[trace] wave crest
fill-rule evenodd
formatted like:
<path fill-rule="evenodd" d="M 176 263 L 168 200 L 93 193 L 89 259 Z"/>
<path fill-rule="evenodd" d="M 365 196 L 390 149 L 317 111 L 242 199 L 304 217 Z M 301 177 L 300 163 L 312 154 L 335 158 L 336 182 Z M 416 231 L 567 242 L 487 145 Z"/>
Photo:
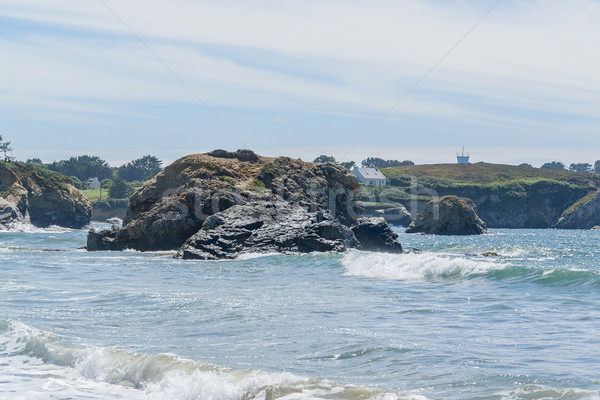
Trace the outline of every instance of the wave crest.
<path fill-rule="evenodd" d="M 486 273 L 491 270 L 502 269 L 510 266 L 510 264 L 500 262 L 496 259 L 487 258 L 483 259 L 474 257 L 453 255 L 443 255 L 431 253 L 412 254 L 401 254 L 397 255 L 382 253 L 358 252 L 347 253 L 341 261 L 346 270 L 345 275 L 387 280 L 397 280 L 418 281 L 442 278 L 461 277 Z"/>
<path fill-rule="evenodd" d="M 106 399 L 106 384 L 112 385 L 116 398 L 191 400 L 195 399 L 212 400 L 305 400 L 326 398 L 372 400 L 396 400 L 400 399 L 427 400 L 421 396 L 403 396 L 380 389 L 375 389 L 339 384 L 323 379 L 301 377 L 290 373 L 277 373 L 254 370 L 242 370 L 222 367 L 187 359 L 171 354 L 145 354 L 113 348 L 102 348 L 87 346 L 74 346 L 55 335 L 37 330 L 20 323 L 11 321 L 0 321 L 0 355 L 11 357 L 27 357 L 23 364 L 33 369 L 34 360 L 43 361 L 38 367 L 46 372 L 49 365 L 58 366 L 53 368 L 51 376 L 35 372 L 29 376 L 28 383 L 35 377 L 42 380 L 37 382 L 37 388 L 49 392 L 87 392 L 86 398 Z M 132 391 L 123 397 L 124 390 Z M 24 382 L 15 382 L 15 387 Z"/>

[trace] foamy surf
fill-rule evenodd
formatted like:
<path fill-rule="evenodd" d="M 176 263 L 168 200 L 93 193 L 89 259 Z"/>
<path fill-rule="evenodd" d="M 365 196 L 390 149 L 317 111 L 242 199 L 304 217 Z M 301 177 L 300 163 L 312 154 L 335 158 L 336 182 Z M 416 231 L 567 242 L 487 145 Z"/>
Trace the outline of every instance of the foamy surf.
<path fill-rule="evenodd" d="M 345 275 L 387 280 L 397 280 L 416 281 L 455 277 L 461 277 L 485 273 L 492 270 L 502 269 L 510 266 L 510 264 L 504 263 L 497 259 L 434 253 L 408 254 L 402 254 L 396 255 L 384 253 L 374 253 L 353 251 L 345 255 L 341 261 L 346 270 Z"/>
<path fill-rule="evenodd" d="M 28 222 L 12 222 L 12 223 L 5 225 L 0 224 L 0 233 L 60 233 L 74 232 L 76 230 L 53 225 L 43 228 L 37 227 Z"/>
<path fill-rule="evenodd" d="M 426 400 L 423 396 L 405 396 L 383 390 L 344 385 L 321 379 L 300 377 L 293 374 L 227 368 L 183 358 L 170 354 L 153 355 L 112 348 L 103 348 L 73 345 L 58 336 L 38 330 L 14 321 L 0 321 L 0 351 L 3 367 L 0 371 L 0 398 L 23 399 L 54 399 L 58 398 L 89 399 L 210 400 L 301 400 L 324 399 L 387 400 L 409 399 Z"/>

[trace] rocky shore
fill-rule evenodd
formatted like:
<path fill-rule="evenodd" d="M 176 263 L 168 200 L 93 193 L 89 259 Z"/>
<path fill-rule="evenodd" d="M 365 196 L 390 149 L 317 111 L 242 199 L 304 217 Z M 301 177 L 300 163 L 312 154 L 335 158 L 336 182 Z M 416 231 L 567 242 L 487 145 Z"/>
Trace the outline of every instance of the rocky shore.
<path fill-rule="evenodd" d="M 29 223 L 37 227 L 57 226 L 75 229 L 81 229 L 89 224 L 92 210 L 92 206 L 82 193 L 73 186 L 70 179 L 59 174 L 34 166 L 13 162 L 0 162 L 0 228 L 9 229 L 16 224 L 23 223 Z"/>
<path fill-rule="evenodd" d="M 233 152 L 217 150 L 210 153 L 191 155 L 178 160 L 148 182 L 132 196 L 122 227 L 100 232 L 90 231 L 86 248 L 91 251 L 135 249 L 140 251 L 177 250 L 178 258 L 212 260 L 233 258 L 245 253 L 279 252 L 283 253 L 340 252 L 355 249 L 401 253 L 403 248 L 397 241 L 397 235 L 390 229 L 382 218 L 361 218 L 362 209 L 353 197 L 359 189 L 358 181 L 342 167 L 333 163 L 315 164 L 285 157 L 273 158 L 261 157 L 248 150 Z"/>

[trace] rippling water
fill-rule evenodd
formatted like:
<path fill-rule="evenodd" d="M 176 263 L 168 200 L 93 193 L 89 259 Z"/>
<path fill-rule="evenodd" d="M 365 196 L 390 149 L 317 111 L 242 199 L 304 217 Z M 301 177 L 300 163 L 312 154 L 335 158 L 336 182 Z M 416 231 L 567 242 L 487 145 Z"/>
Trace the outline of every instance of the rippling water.
<path fill-rule="evenodd" d="M 600 231 L 520 230 L 496 230 L 490 235 L 475 237 L 443 237 L 399 234 L 404 247 L 422 249 L 422 254 L 395 255 L 368 253 L 251 256 L 241 260 L 212 262 L 174 260 L 171 253 L 88 253 L 80 249 L 85 243 L 85 231 L 27 230 L 23 232 L 0 232 L 0 399 L 9 399 L 521 399 L 600 399 Z M 497 252 L 501 257 L 475 256 L 486 251 Z"/>

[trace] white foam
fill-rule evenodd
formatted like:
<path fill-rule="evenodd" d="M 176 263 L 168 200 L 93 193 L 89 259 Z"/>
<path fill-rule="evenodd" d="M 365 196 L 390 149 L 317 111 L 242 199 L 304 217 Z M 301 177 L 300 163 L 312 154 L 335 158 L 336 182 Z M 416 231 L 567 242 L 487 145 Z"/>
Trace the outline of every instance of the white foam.
<path fill-rule="evenodd" d="M 231 369 L 181 358 L 171 354 L 152 355 L 111 348 L 72 345 L 55 335 L 40 331 L 17 322 L 0 321 L 0 354 L 3 358 L 3 367 L 0 371 L 0 398 L 54 400 L 58 393 L 60 398 L 155 400 L 226 400 L 253 399 L 257 400 L 276 399 L 285 400 L 346 399 L 357 398 L 374 400 L 425 399 L 419 396 L 401 396 L 381 390 L 346 385 L 342 386 L 326 380 L 301 377 L 288 373 L 275 373 L 260 371 Z"/>
<path fill-rule="evenodd" d="M 0 224 L 0 233 L 64 233 L 73 232 L 77 230 L 62 227 L 54 225 L 44 228 L 37 227 L 33 225 L 29 222 L 12 222 L 12 223 L 5 225 Z"/>
<path fill-rule="evenodd" d="M 510 265 L 496 259 L 432 253 L 411 254 L 400 254 L 374 253 L 353 251 L 343 256 L 342 263 L 346 269 L 345 275 L 387 280 L 396 280 L 419 281 L 438 278 L 445 278 L 455 276 L 466 276 L 485 273 L 493 269 L 502 269 Z"/>

